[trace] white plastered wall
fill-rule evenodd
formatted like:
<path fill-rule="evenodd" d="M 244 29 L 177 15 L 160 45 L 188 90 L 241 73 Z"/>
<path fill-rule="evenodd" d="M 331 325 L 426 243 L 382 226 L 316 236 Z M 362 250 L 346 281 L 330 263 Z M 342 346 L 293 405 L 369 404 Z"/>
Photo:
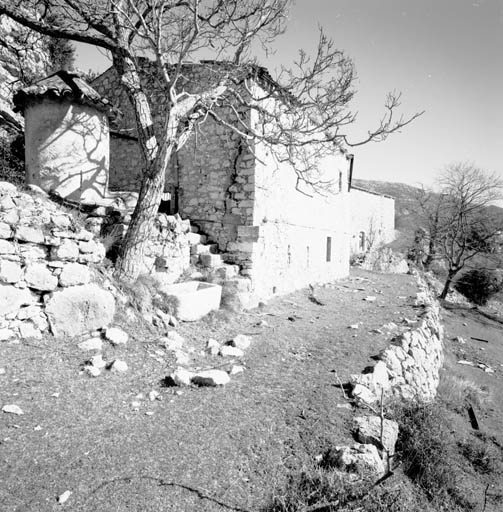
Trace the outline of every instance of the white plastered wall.
<path fill-rule="evenodd" d="M 351 226 L 351 255 L 360 254 L 370 249 L 374 249 L 384 244 L 392 242 L 395 237 L 394 231 L 395 221 L 395 210 L 393 198 L 356 188 L 352 188 L 350 192 Z"/>
<path fill-rule="evenodd" d="M 47 191 L 53 191 L 65 198 L 86 203 L 92 203 L 106 197 L 109 161 L 109 127 L 106 115 L 89 106 L 45 99 L 41 101 L 30 104 L 25 108 L 25 153 L 28 184 L 35 184 Z"/>

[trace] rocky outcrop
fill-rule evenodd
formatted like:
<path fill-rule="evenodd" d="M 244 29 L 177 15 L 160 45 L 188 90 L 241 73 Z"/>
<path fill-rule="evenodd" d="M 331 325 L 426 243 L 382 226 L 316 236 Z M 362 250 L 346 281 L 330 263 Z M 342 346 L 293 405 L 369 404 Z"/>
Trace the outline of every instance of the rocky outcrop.
<path fill-rule="evenodd" d="M 0 182 L 0 339 L 8 339 L 16 337 L 39 337 L 50 327 L 55 335 L 75 336 L 105 326 L 111 322 L 115 310 L 114 297 L 107 291 L 103 290 L 96 284 L 89 284 L 93 275 L 91 266 L 102 262 L 106 253 L 103 245 L 70 214 L 39 191 L 23 192 L 10 183 Z"/>

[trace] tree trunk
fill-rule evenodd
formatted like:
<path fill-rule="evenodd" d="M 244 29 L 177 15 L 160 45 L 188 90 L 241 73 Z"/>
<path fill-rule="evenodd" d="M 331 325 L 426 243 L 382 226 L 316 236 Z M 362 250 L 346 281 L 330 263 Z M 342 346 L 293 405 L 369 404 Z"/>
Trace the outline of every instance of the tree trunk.
<path fill-rule="evenodd" d="M 445 299 L 450 290 L 450 287 L 452 283 L 453 279 L 457 272 L 458 271 L 449 271 L 448 275 L 444 284 L 443 290 L 442 291 L 439 297 L 441 299 Z"/>
<path fill-rule="evenodd" d="M 138 200 L 127 231 L 120 248 L 115 268 L 115 276 L 124 279 L 131 281 L 136 279 L 143 269 L 145 248 L 151 236 L 155 219 L 162 196 L 165 180 L 165 173 L 172 153 L 175 146 L 179 117 L 173 108 L 167 113 L 166 127 L 163 140 L 160 145 L 154 130 L 154 125 L 150 106 L 141 84 L 134 62 L 126 50 L 119 50 L 114 56 L 114 63 L 119 72 L 123 84 L 134 108 L 137 124 L 139 142 L 146 162 L 146 169 L 143 173 Z"/>
<path fill-rule="evenodd" d="M 143 177 L 138 200 L 125 236 L 120 248 L 119 255 L 115 267 L 115 275 L 120 278 L 128 280 L 135 280 L 144 268 L 144 254 L 152 233 L 155 219 L 162 196 L 165 182 L 165 172 L 174 144 L 167 144 L 161 153 L 161 157 L 157 159 Z"/>

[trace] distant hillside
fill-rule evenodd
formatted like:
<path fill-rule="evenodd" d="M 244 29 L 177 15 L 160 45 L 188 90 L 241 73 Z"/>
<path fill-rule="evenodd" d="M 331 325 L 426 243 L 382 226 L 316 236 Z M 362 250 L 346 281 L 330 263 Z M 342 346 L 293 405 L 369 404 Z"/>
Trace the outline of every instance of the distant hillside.
<path fill-rule="evenodd" d="M 409 246 L 413 239 L 414 232 L 420 224 L 420 219 L 417 210 L 416 198 L 421 188 L 401 183 L 354 179 L 353 184 L 358 187 L 374 192 L 391 196 L 395 199 L 395 228 L 401 232 L 396 244 L 398 249 L 403 250 Z M 503 208 L 495 206 L 491 206 L 487 209 L 489 215 L 496 217 L 503 227 Z"/>

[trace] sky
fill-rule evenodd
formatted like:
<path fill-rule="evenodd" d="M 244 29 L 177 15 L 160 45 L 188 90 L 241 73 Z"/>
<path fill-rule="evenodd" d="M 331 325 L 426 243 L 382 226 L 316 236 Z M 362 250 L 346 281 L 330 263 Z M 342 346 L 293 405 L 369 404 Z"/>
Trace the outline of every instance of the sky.
<path fill-rule="evenodd" d="M 260 63 L 273 70 L 282 64 L 289 65 L 297 57 L 300 47 L 311 53 L 316 48 L 319 26 L 354 61 L 357 73 L 356 94 L 352 107 L 358 114 L 357 121 L 349 132 L 355 141 L 365 136 L 367 130 L 374 127 L 384 113 L 384 100 L 388 91 L 402 92 L 401 111 L 406 115 L 425 110 L 421 117 L 384 141 L 354 148 L 354 177 L 363 179 L 432 185 L 437 174 L 448 164 L 465 160 L 503 177 L 503 0 L 297 0 L 290 13 L 287 31 L 274 42 L 275 54 Z M 78 45 L 76 66 L 84 70 L 105 70 L 110 64 L 102 53 L 84 45 Z"/>

